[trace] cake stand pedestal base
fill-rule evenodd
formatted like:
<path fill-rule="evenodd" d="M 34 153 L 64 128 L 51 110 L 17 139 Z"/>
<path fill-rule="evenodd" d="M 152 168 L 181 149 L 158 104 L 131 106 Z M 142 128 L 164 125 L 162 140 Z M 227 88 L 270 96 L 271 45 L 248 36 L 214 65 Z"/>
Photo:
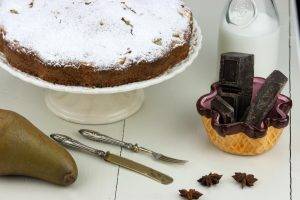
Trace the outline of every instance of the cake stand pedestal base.
<path fill-rule="evenodd" d="M 127 118 L 137 112 L 141 107 L 144 101 L 144 93 L 143 89 L 140 89 L 122 93 L 104 94 L 78 94 L 74 93 L 60 92 L 52 90 L 48 90 L 45 98 L 46 104 L 51 111 L 61 118 L 68 121 L 81 124 L 107 124 L 119 121 Z"/>

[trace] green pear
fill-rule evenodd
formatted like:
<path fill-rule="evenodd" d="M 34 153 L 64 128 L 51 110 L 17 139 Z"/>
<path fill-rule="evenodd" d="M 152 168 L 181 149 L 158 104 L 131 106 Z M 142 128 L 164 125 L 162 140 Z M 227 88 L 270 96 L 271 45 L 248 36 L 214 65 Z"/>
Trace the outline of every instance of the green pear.
<path fill-rule="evenodd" d="M 76 179 L 78 173 L 76 163 L 70 154 L 61 146 L 52 140 L 26 119 L 22 116 L 14 112 L 0 109 L 0 175 L 18 175 L 31 177 L 47 181 L 48 182 L 60 185 L 71 185 Z"/>

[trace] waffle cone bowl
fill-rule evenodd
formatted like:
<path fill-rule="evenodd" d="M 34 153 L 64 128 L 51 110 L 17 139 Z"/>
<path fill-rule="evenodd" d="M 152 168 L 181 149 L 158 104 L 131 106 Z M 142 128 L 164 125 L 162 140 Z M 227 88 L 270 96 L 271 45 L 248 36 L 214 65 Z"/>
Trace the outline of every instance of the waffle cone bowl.
<path fill-rule="evenodd" d="M 238 155 L 258 155 L 263 153 L 267 151 L 273 147 L 277 142 L 283 131 L 283 129 L 275 128 L 271 126 L 268 128 L 266 136 L 262 138 L 253 139 L 247 136 L 245 133 L 241 132 L 231 135 L 223 137 L 218 134 L 216 130 L 212 126 L 212 122 L 211 118 L 202 117 L 202 121 L 209 139 L 211 142 L 213 144 L 220 149 L 225 152 Z"/>
<path fill-rule="evenodd" d="M 211 86 L 211 93 L 203 96 L 197 101 L 197 109 L 201 116 L 201 120 L 203 124 L 208 137 L 212 144 L 219 148 L 221 150 L 225 152 L 237 155 L 250 156 L 261 154 L 271 149 L 278 141 L 284 129 L 289 123 L 289 118 L 288 114 L 292 106 L 292 100 L 283 95 L 278 95 L 276 104 L 263 122 L 261 128 L 253 127 L 243 122 L 238 122 L 230 124 L 222 124 L 218 113 L 210 109 L 210 103 L 214 98 L 217 95 L 218 83 L 216 83 Z M 254 78 L 254 88 L 253 93 L 255 95 L 265 80 L 261 78 Z"/>

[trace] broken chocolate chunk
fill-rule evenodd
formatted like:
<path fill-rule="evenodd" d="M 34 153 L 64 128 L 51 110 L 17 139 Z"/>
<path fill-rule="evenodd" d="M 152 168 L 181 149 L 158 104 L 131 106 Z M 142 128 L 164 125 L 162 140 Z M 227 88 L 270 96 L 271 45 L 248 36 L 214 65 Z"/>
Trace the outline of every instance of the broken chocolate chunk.
<path fill-rule="evenodd" d="M 244 115 L 245 109 L 250 106 L 252 95 L 253 86 L 254 70 L 254 55 L 250 54 L 239 53 L 233 52 L 229 52 L 231 53 L 226 53 L 222 54 L 221 58 L 220 81 L 220 88 L 218 94 L 234 108 L 235 112 L 235 117 L 236 121 L 240 121 Z"/>
<path fill-rule="evenodd" d="M 251 104 L 250 109 L 245 121 L 247 124 L 252 125 L 260 128 L 263 121 L 271 110 L 276 102 L 278 96 L 287 82 L 288 78 L 278 70 L 275 70 L 266 80 L 265 82 L 254 98 L 254 100 Z"/>
<path fill-rule="evenodd" d="M 221 97 L 218 95 L 212 100 L 211 105 L 211 109 L 219 113 L 221 117 L 222 123 L 227 124 L 235 122 L 235 113 L 234 108 Z"/>
<path fill-rule="evenodd" d="M 254 184 L 258 179 L 255 178 L 254 175 L 250 174 L 243 173 L 237 172 L 236 171 L 235 175 L 232 176 L 237 182 L 241 184 L 242 188 L 246 187 L 244 186 L 252 187 Z"/>
<path fill-rule="evenodd" d="M 210 187 L 210 186 L 218 184 L 220 179 L 222 178 L 222 175 L 220 175 L 216 173 L 210 173 L 209 175 L 203 176 L 198 180 L 199 183 L 204 186 Z"/>
<path fill-rule="evenodd" d="M 183 190 L 179 190 L 180 194 L 180 196 L 185 198 L 189 200 L 198 199 L 203 195 L 203 194 L 199 192 L 194 189 L 187 190 L 185 189 L 181 189 Z"/>
<path fill-rule="evenodd" d="M 243 92 L 252 94 L 253 81 L 254 75 L 254 55 L 234 52 L 229 52 L 231 53 L 225 53 L 221 55 L 221 57 L 220 80 L 221 85 L 226 85 L 244 90 L 248 90 Z"/>

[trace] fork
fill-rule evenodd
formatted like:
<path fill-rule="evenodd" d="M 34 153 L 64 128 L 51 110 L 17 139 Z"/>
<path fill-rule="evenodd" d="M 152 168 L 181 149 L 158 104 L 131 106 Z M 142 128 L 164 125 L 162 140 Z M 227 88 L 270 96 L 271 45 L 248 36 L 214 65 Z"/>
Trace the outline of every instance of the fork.
<path fill-rule="evenodd" d="M 166 162 L 173 163 L 183 164 L 189 161 L 177 159 L 166 156 L 160 153 L 158 153 L 144 147 L 139 146 L 138 144 L 134 144 L 121 141 L 108 136 L 92 130 L 84 129 L 82 129 L 78 131 L 81 135 L 91 140 L 108 144 L 110 144 L 122 147 L 132 151 L 136 153 L 141 152 L 147 153 L 151 155 L 154 159 Z"/>

